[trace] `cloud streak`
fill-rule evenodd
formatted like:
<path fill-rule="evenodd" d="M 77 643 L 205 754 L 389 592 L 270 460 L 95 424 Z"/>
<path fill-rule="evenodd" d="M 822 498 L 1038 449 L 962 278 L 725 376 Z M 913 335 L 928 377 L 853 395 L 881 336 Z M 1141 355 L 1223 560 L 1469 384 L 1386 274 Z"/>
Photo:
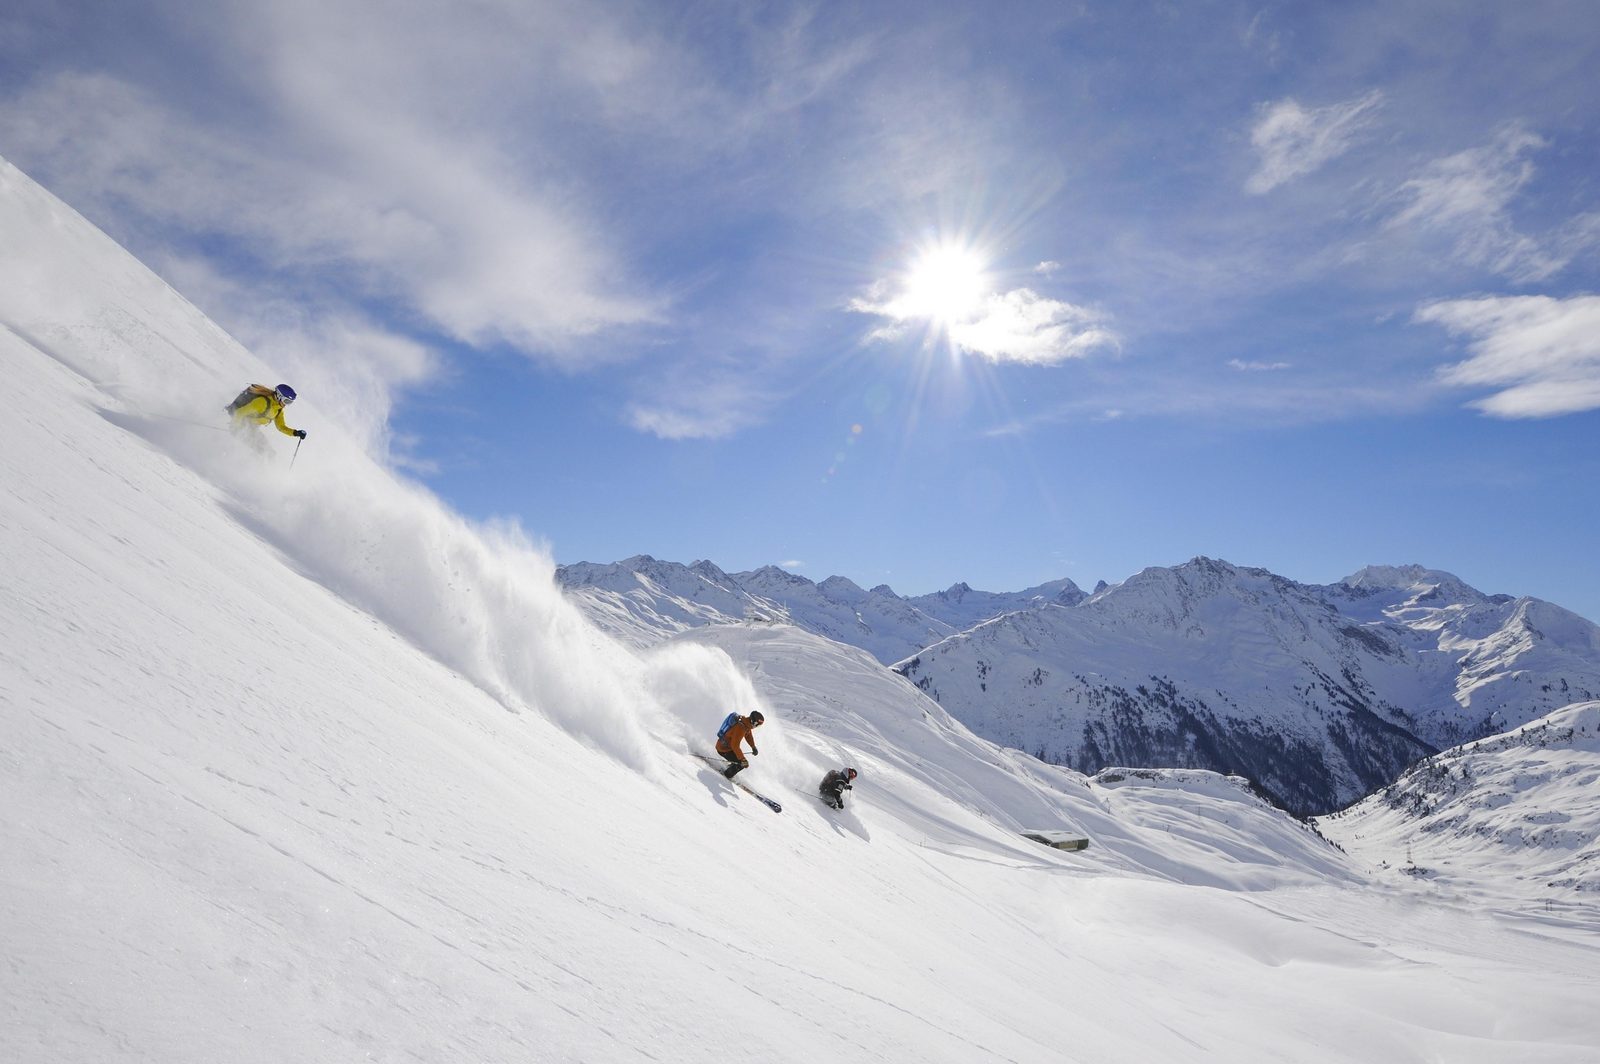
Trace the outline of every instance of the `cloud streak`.
<path fill-rule="evenodd" d="M 1441 369 L 1440 381 L 1456 387 L 1499 388 L 1494 394 L 1469 404 L 1491 416 L 1510 419 L 1545 418 L 1600 409 L 1600 296 L 1586 295 L 1563 299 L 1540 296 L 1496 297 L 1436 302 L 1423 307 L 1414 314 L 1417 322 L 1440 325 L 1453 335 L 1467 337 L 1472 357 Z"/>
<path fill-rule="evenodd" d="M 636 431 L 668 440 L 708 440 L 725 439 L 760 422 L 775 399 L 746 371 L 724 367 L 686 377 L 678 372 L 657 380 L 648 397 L 631 401 L 623 410 L 623 421 Z"/>
<path fill-rule="evenodd" d="M 338 147 L 313 150 L 293 135 L 283 143 L 239 134 L 180 115 L 136 87 L 102 75 L 64 74 L 40 85 L 0 117 L 0 123 L 30 158 L 41 159 L 79 203 L 129 208 L 152 230 L 195 238 L 237 240 L 270 269 L 316 289 L 331 282 L 363 298 L 395 301 L 447 336 L 478 347 L 504 343 L 561 365 L 573 362 L 572 341 L 611 327 L 653 320 L 661 311 L 658 301 L 629 292 L 620 267 L 576 205 L 504 177 L 488 154 L 395 115 L 363 114 L 366 142 L 340 137 Z"/>
<path fill-rule="evenodd" d="M 1246 182 L 1246 190 L 1255 195 L 1265 194 L 1294 179 L 1312 173 L 1348 150 L 1371 124 L 1384 99 L 1382 92 L 1373 91 L 1355 99 L 1319 108 L 1307 109 L 1292 98 L 1262 106 L 1251 134 L 1251 142 L 1260 157 L 1258 168 Z"/>
<path fill-rule="evenodd" d="M 1544 138 L 1513 123 L 1501 129 L 1489 143 L 1432 161 L 1419 175 L 1403 183 L 1397 195 L 1404 205 L 1385 223 L 1390 230 L 1408 230 L 1449 242 L 1455 259 L 1523 284 L 1545 280 L 1565 269 L 1575 255 L 1600 241 L 1600 215 L 1592 213 L 1576 216 L 1540 240 L 1522 233 L 1512 218 L 1512 204 L 1537 174 L 1530 155 L 1549 146 Z"/>

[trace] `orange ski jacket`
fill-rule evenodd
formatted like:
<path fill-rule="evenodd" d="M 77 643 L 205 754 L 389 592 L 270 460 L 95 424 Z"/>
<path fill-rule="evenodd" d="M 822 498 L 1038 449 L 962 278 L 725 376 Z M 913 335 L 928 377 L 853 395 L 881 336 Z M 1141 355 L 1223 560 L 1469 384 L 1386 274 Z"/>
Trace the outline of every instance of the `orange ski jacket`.
<path fill-rule="evenodd" d="M 717 742 L 716 747 L 718 753 L 743 758 L 740 748 L 740 742 L 746 742 L 750 745 L 752 754 L 756 752 L 756 745 L 753 738 L 753 727 L 747 717 L 740 714 Z"/>

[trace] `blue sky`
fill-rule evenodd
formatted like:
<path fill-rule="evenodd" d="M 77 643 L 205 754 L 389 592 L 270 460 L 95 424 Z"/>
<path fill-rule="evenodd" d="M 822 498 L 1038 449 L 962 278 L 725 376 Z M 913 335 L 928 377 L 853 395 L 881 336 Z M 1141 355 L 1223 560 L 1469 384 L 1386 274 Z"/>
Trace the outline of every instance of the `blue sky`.
<path fill-rule="evenodd" d="M 1001 591 L 1068 575 L 1086 587 L 1203 553 L 1321 583 L 1373 562 L 1446 568 L 1486 591 L 1538 595 L 1600 620 L 1600 126 L 1600 23 L 1587 3 L 624 4 L 539 2 L 100 4 L 22 0 L 0 14 L 0 152 L 112 234 L 297 385 L 307 428 L 338 419 L 470 517 L 514 517 L 563 563 L 640 554 L 746 569 L 769 563 L 919 594 L 959 581 Z"/>

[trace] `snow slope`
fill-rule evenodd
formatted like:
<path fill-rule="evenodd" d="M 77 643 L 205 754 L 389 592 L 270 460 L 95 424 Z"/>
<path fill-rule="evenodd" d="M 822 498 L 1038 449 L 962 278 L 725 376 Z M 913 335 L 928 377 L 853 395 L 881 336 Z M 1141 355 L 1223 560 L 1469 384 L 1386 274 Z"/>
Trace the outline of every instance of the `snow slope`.
<path fill-rule="evenodd" d="M 1568 707 L 1508 732 L 1442 752 L 1413 767 L 1400 780 L 1353 807 L 1318 821 L 1323 830 L 1351 853 L 1392 874 L 1425 879 L 1442 890 L 1492 904 L 1520 904 L 1541 910 L 1559 905 L 1594 911 L 1600 891 L 1600 701 Z M 1485 877 L 1484 867 L 1493 867 L 1497 874 Z"/>
<path fill-rule="evenodd" d="M 1597 987 L 1595 934 L 1573 916 L 1537 928 L 1365 881 L 1313 837 L 1214 776 L 1142 788 L 1098 785 L 979 740 L 865 659 L 772 627 L 699 631 L 639 654 L 591 627 L 555 588 L 552 564 L 513 530 L 473 527 L 371 459 L 308 394 L 292 414 L 311 434 L 292 470 L 281 438 L 264 459 L 217 427 L 221 406 L 243 381 L 275 377 L 119 249 L 7 164 L 0 163 L 0 357 L 8 387 L 8 432 L 0 463 L 0 1007 L 0 1059 L 24 1062 L 458 1060 L 699 1062 L 716 1053 L 754 1060 L 1079 1061 L 1588 1061 L 1600 1048 L 1588 1011 Z M 751 779 L 787 804 L 776 816 L 682 754 L 731 705 L 769 709 Z M 846 757 L 866 767 L 842 819 L 807 797 L 818 767 Z M 1090 833 L 1091 849 L 1071 855 L 1018 840 L 1014 827 L 1041 817 Z"/>
<path fill-rule="evenodd" d="M 864 654 L 789 625 L 722 625 L 685 632 L 675 643 L 716 646 L 741 665 L 767 703 L 781 708 L 786 722 L 803 725 L 782 775 L 798 792 L 813 786 L 829 768 L 849 764 L 861 770 L 875 812 L 892 811 L 904 830 L 928 845 L 970 854 L 994 850 L 996 826 L 1012 859 L 1031 864 L 1040 852 L 1039 844 L 1021 839 L 1025 829 L 1054 829 L 1092 839 L 1093 854 L 1068 866 L 1128 870 L 1177 882 L 1247 890 L 1351 877 L 1345 859 L 1316 834 L 1232 780 L 1210 773 L 1170 774 L 1147 790 L 1088 778 L 976 737 L 941 708 Z"/>

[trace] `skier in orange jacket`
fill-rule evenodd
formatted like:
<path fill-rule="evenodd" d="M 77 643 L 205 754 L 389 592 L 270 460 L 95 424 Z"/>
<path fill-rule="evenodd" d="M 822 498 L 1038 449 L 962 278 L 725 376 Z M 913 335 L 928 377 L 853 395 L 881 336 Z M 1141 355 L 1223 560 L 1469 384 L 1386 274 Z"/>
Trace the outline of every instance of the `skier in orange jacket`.
<path fill-rule="evenodd" d="M 748 742 L 752 757 L 759 753 L 753 738 L 753 729 L 764 723 L 764 715 L 757 709 L 747 717 L 736 714 L 733 721 L 716 740 L 716 751 L 731 764 L 721 773 L 730 780 L 739 772 L 748 767 L 748 761 L 740 751 L 740 742 Z"/>

